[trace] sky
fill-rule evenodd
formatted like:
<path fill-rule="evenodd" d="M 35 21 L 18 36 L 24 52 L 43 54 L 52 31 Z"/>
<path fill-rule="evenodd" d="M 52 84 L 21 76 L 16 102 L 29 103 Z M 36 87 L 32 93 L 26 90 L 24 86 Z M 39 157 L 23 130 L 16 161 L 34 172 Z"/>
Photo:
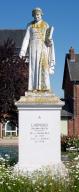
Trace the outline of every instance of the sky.
<path fill-rule="evenodd" d="M 55 52 L 56 62 L 54 75 L 50 76 L 51 86 L 51 88 L 55 95 L 60 97 L 60 98 L 64 96 L 62 88 L 63 75 L 65 58 L 66 53 L 68 53 L 71 46 L 75 49 L 75 53 L 79 53 L 79 0 L 0 0 L 0 29 L 25 29 L 28 23 L 33 20 L 32 16 L 32 12 L 33 8 L 38 7 L 40 7 L 43 11 L 44 15 L 43 16 L 43 20 L 46 21 L 51 27 L 53 24 L 54 30 L 53 37 L 55 48 Z"/>

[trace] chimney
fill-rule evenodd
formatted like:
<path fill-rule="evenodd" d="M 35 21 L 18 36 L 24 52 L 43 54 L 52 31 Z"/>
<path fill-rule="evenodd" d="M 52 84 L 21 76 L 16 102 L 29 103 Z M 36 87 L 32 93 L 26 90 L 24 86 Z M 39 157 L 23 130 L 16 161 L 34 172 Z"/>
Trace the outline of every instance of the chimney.
<path fill-rule="evenodd" d="M 69 50 L 69 59 L 71 62 L 75 62 L 75 58 L 76 60 L 75 55 L 74 48 L 71 47 Z"/>

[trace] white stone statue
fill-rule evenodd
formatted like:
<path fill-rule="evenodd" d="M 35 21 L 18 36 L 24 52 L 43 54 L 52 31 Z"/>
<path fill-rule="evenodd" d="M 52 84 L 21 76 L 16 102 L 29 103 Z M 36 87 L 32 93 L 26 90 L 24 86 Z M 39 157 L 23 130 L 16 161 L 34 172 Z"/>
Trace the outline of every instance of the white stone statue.
<path fill-rule="evenodd" d="M 43 12 L 42 11 L 40 8 L 35 8 L 32 12 L 32 16 L 34 17 L 34 21 L 30 22 L 27 26 L 27 27 L 24 39 L 22 45 L 21 49 L 20 54 L 19 53 L 20 58 L 25 58 L 26 54 L 27 54 L 27 50 L 29 50 L 29 78 L 28 87 L 28 91 L 35 91 L 33 90 L 42 91 L 50 91 L 50 83 L 49 74 L 54 73 L 55 57 L 54 47 L 54 43 L 52 37 L 53 32 L 54 28 L 52 27 L 50 28 L 48 24 L 44 21 L 42 19 Z"/>

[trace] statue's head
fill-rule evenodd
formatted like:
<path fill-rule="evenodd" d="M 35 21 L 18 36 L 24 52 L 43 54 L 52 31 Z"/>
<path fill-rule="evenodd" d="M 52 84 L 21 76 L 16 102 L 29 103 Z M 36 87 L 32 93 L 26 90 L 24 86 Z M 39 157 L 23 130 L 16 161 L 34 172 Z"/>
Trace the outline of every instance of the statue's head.
<path fill-rule="evenodd" d="M 32 11 L 32 16 L 34 17 L 35 14 L 40 13 L 42 17 L 43 13 L 43 12 L 41 8 L 34 8 Z"/>
<path fill-rule="evenodd" d="M 38 8 L 36 8 L 32 10 L 32 15 L 36 21 L 40 20 L 42 15 L 43 15 L 43 13 L 42 9 Z"/>

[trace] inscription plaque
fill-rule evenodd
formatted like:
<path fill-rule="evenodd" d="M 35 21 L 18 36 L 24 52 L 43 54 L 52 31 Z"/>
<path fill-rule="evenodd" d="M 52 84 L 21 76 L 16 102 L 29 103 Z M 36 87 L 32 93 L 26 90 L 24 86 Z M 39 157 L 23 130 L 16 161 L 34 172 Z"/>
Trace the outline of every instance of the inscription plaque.
<path fill-rule="evenodd" d="M 49 140 L 50 133 L 49 132 L 48 123 L 36 123 L 32 124 L 31 122 L 30 136 L 31 141 L 35 143 L 47 143 Z"/>

